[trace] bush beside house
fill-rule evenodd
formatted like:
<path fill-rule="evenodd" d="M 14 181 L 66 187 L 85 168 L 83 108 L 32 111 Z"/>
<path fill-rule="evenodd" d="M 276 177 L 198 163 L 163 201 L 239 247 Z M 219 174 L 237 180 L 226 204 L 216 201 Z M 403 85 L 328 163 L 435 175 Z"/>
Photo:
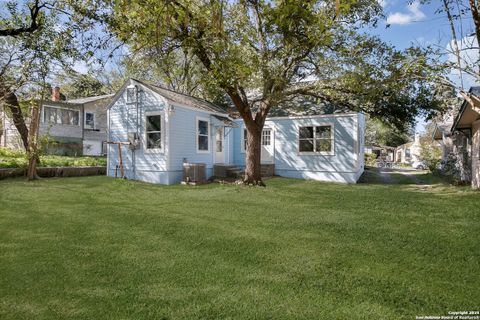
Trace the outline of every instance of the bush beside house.
<path fill-rule="evenodd" d="M 70 157 L 50 155 L 41 155 L 39 167 L 91 167 L 106 166 L 106 157 Z M 28 162 L 25 152 L 4 148 L 0 148 L 0 168 L 24 168 L 27 166 Z"/>

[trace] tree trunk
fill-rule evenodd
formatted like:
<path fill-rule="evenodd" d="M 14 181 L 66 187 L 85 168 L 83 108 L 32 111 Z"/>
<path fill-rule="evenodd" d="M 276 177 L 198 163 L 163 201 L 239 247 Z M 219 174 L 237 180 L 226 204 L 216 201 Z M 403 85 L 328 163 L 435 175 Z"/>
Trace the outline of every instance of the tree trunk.
<path fill-rule="evenodd" d="M 474 23 L 474 27 L 478 45 L 478 47 L 480 47 L 480 14 L 479 9 L 480 3 L 477 2 L 479 1 L 473 0 L 469 0 L 470 8 L 471 8 L 472 16 Z M 478 73 L 480 77 L 480 68 L 479 66 Z M 480 53 L 480 49 L 479 48 L 479 53 Z"/>
<path fill-rule="evenodd" d="M 28 137 L 29 133 L 19 103 L 15 93 L 11 92 L 2 92 L 4 97 L 4 106 L 10 110 L 12 117 L 13 123 L 19 133 L 23 143 L 25 149 L 28 153 Z"/>
<path fill-rule="evenodd" d="M 31 118 L 29 134 L 28 139 L 28 150 L 27 148 L 28 161 L 27 180 L 31 181 L 37 179 L 38 177 L 36 169 L 39 159 L 37 145 L 37 141 L 39 121 L 39 109 L 38 104 L 34 103 L 31 108 Z"/>
<path fill-rule="evenodd" d="M 261 173 L 261 136 L 262 128 L 261 128 L 254 124 L 249 124 L 251 125 L 246 125 L 247 132 L 246 155 L 246 165 L 244 181 L 244 184 L 265 186 L 262 180 Z"/>

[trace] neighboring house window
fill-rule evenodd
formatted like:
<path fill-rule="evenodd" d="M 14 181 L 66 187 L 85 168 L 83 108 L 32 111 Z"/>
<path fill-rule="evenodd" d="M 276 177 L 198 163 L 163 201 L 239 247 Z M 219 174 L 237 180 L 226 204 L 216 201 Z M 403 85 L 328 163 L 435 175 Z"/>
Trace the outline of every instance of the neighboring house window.
<path fill-rule="evenodd" d="M 135 101 L 135 88 L 127 88 L 127 103 L 134 103 Z"/>
<path fill-rule="evenodd" d="M 197 151 L 204 152 L 208 152 L 209 150 L 209 121 L 207 120 L 197 119 Z"/>
<path fill-rule="evenodd" d="M 86 112 L 85 115 L 85 128 L 90 129 L 94 129 L 95 125 L 95 117 L 94 113 L 88 112 Z"/>
<path fill-rule="evenodd" d="M 411 156 L 411 152 L 409 148 L 408 147 L 405 151 L 405 158 L 410 158 Z"/>
<path fill-rule="evenodd" d="M 56 124 L 69 125 L 79 125 L 79 112 L 78 110 L 62 108 L 46 106 L 45 105 L 43 110 L 44 114 L 44 123 Z"/>
<path fill-rule="evenodd" d="M 299 152 L 327 153 L 332 152 L 333 150 L 333 131 L 331 125 L 324 125 L 320 126 L 315 126 L 299 127 Z"/>
<path fill-rule="evenodd" d="M 146 115 L 146 149 L 161 149 L 162 147 L 161 119 L 161 115 Z"/>

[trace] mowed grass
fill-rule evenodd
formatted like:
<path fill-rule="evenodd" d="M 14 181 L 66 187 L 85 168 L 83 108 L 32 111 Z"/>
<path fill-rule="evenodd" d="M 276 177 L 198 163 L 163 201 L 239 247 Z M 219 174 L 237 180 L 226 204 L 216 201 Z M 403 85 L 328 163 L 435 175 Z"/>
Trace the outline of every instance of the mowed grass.
<path fill-rule="evenodd" d="M 194 187 L 178 186 L 163 186 L 99 177 L 45 179 L 31 183 L 20 180 L 0 180 L 0 319 L 413 319 L 417 315 L 445 315 L 449 311 L 478 310 L 480 299 L 480 194 L 466 189 L 440 185 L 429 188 L 406 185 L 385 185 L 371 184 L 345 185 L 276 178 L 267 181 L 267 189 L 215 184 Z"/>

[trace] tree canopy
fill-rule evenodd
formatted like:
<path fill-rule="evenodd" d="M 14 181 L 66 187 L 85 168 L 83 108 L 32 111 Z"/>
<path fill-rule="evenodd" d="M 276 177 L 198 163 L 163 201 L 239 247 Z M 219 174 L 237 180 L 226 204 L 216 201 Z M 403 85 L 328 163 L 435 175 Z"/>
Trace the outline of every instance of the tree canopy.
<path fill-rule="evenodd" d="M 419 48 L 410 48 L 400 51 L 376 38 L 361 32 L 364 25 L 375 24 L 382 11 L 377 0 L 301 1 L 279 0 L 275 1 L 257 0 L 224 1 L 202 0 L 118 0 L 109 2 L 113 9 L 111 30 L 130 46 L 132 55 L 153 54 L 160 59 L 180 57 L 173 52 L 189 52 L 201 67 L 192 69 L 205 85 L 222 91 L 227 95 L 244 120 L 248 132 L 246 181 L 259 181 L 259 135 L 269 111 L 299 96 L 313 97 L 351 111 L 361 111 L 403 130 L 420 115 L 432 116 L 443 107 L 435 98 L 435 88 L 430 81 L 435 73 L 442 72 L 441 68 L 432 68 L 425 52 Z"/>

